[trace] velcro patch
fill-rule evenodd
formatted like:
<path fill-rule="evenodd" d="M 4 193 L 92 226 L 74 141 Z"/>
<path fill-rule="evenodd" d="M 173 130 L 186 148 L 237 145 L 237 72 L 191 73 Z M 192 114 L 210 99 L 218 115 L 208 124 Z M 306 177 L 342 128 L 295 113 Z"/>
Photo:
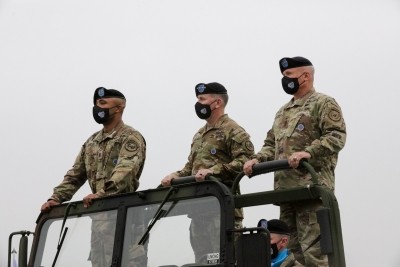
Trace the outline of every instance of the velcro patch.
<path fill-rule="evenodd" d="M 329 115 L 329 117 L 332 121 L 336 121 L 336 122 L 341 120 L 341 115 L 340 111 L 339 111 L 335 109 L 331 109 L 329 112 L 328 117 Z"/>
<path fill-rule="evenodd" d="M 254 151 L 254 147 L 251 141 L 246 141 L 245 144 L 245 146 L 248 150 L 253 151 Z"/>
<path fill-rule="evenodd" d="M 134 140 L 132 140 L 128 141 L 125 145 L 125 149 L 130 152 L 134 152 L 138 150 L 139 146 Z"/>

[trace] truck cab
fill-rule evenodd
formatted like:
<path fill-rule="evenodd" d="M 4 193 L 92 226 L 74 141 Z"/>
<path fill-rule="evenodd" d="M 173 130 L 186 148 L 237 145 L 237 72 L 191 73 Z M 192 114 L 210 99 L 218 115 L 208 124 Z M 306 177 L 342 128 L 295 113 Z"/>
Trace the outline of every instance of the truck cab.
<path fill-rule="evenodd" d="M 261 191 L 256 193 L 236 195 L 243 173 L 236 177 L 231 189 L 211 177 L 205 182 L 196 182 L 193 176 L 175 180 L 171 187 L 163 187 L 126 194 L 96 199 L 90 207 L 84 209 L 82 201 L 66 203 L 54 207 L 47 213 L 41 213 L 36 222 L 29 259 L 23 257 L 28 253 L 26 238 L 29 233 L 22 231 L 11 234 L 9 241 L 9 267 L 10 266 L 12 235 L 22 235 L 19 253 L 19 266 L 43 267 L 52 266 L 72 266 L 125 267 L 129 266 L 140 267 L 236 266 L 251 267 L 271 266 L 271 253 L 269 232 L 263 228 L 257 227 L 234 229 L 234 209 L 309 199 L 321 199 L 325 207 L 318 212 L 318 220 L 321 230 L 321 252 L 328 255 L 329 266 L 345 267 L 345 263 L 339 211 L 337 200 L 331 191 L 317 184 L 304 188 L 275 191 Z M 200 259 L 196 259 L 192 248 L 189 230 L 192 220 L 199 217 L 205 221 L 214 221 L 216 226 L 212 230 L 205 228 L 200 230 L 205 232 L 215 245 L 202 248 L 204 252 Z M 252 178 L 268 172 L 289 168 L 287 160 L 278 160 L 255 165 Z M 312 167 L 305 162 L 304 165 L 316 179 Z M 96 249 L 102 252 L 96 254 Z"/>

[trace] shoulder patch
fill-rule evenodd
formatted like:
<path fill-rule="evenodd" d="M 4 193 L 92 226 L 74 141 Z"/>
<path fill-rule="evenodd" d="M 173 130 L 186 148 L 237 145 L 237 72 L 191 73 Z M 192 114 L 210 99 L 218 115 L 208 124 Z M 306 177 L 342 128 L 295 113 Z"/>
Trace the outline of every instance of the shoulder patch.
<path fill-rule="evenodd" d="M 248 133 L 242 130 L 241 132 L 232 137 L 232 141 L 233 140 L 238 143 L 244 143 L 242 142 L 249 138 L 249 135 L 247 134 Z"/>
<path fill-rule="evenodd" d="M 249 141 L 249 140 L 245 142 L 245 146 L 248 150 L 253 151 L 254 151 L 254 147 L 251 141 Z"/>
<path fill-rule="evenodd" d="M 203 136 L 198 132 L 193 136 L 192 143 L 193 143 L 197 140 L 201 138 Z"/>
<path fill-rule="evenodd" d="M 139 147 L 138 143 L 133 140 L 129 140 L 125 145 L 125 147 L 124 147 L 127 151 L 132 152 L 134 152 L 138 150 L 139 148 Z"/>
<path fill-rule="evenodd" d="M 341 112 L 339 110 L 335 109 L 331 109 L 328 114 L 329 118 L 333 121 L 337 121 L 336 122 L 341 120 Z"/>

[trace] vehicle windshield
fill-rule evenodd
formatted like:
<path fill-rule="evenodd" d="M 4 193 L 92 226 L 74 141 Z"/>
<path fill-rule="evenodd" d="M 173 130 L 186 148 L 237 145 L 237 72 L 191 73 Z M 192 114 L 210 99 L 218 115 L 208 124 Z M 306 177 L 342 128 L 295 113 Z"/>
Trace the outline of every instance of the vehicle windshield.
<path fill-rule="evenodd" d="M 68 217 L 64 226 L 68 229 L 58 255 L 57 249 L 59 242 L 63 218 L 50 219 L 45 222 L 42 228 L 36 256 L 34 266 L 52 266 L 55 258 L 57 258 L 55 266 L 104 267 L 109 267 L 112 263 L 113 250 L 117 247 L 122 247 L 122 253 L 121 266 L 148 267 L 171 266 L 182 266 L 186 264 L 194 263 L 211 265 L 219 263 L 220 247 L 220 226 L 221 222 L 220 207 L 218 199 L 212 196 L 207 197 L 166 202 L 162 209 L 162 214 L 159 219 L 151 224 L 152 220 L 161 203 L 149 205 L 129 207 L 127 209 L 123 244 L 118 244 L 119 239 L 115 240 L 117 220 L 117 210 L 107 211 Z M 144 241 L 143 245 L 138 245 L 146 230 L 150 231 Z M 149 225 L 153 226 L 148 230 Z"/>
<path fill-rule="evenodd" d="M 64 241 L 60 249 L 55 266 L 92 266 L 90 259 L 94 257 L 95 251 L 91 251 L 91 248 L 102 246 L 106 244 L 111 244 L 111 246 L 103 248 L 102 252 L 104 252 L 101 260 L 107 261 L 108 256 L 111 258 L 113 250 L 114 237 L 117 214 L 116 210 L 87 214 L 80 216 L 72 216 L 67 219 L 65 223 L 65 228 L 68 228 Z M 39 240 L 38 252 L 43 251 L 42 257 L 38 256 L 36 257 L 34 266 L 53 266 L 53 262 L 57 254 L 57 249 L 60 237 L 60 233 L 63 221 L 63 218 L 47 220 L 42 228 L 40 242 Z"/>
<path fill-rule="evenodd" d="M 182 200 L 178 202 L 167 202 L 162 209 L 164 210 L 164 214 L 154 225 L 151 230 L 148 238 L 142 247 L 137 245 L 147 227 L 149 219 L 151 220 L 159 205 L 133 207 L 128 209 L 122 262 L 121 266 L 149 267 L 168 266 L 181 266 L 185 264 L 194 263 L 208 264 L 219 263 L 220 243 L 220 210 L 218 200 L 214 197 L 204 197 L 206 198 Z"/>

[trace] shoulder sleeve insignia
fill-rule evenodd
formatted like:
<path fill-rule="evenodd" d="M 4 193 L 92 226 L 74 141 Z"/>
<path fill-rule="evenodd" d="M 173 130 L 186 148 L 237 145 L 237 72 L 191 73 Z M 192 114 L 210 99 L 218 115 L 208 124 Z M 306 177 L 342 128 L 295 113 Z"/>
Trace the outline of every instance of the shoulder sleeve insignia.
<path fill-rule="evenodd" d="M 125 145 L 125 149 L 130 152 L 136 152 L 138 150 L 139 146 L 134 140 L 129 140 Z"/>
<path fill-rule="evenodd" d="M 331 109 L 328 114 L 329 118 L 333 121 L 337 121 L 336 122 L 341 120 L 341 112 L 335 109 Z"/>
<path fill-rule="evenodd" d="M 249 140 L 245 142 L 245 146 L 248 150 L 253 151 L 254 151 L 254 147 L 251 141 L 249 141 Z"/>

